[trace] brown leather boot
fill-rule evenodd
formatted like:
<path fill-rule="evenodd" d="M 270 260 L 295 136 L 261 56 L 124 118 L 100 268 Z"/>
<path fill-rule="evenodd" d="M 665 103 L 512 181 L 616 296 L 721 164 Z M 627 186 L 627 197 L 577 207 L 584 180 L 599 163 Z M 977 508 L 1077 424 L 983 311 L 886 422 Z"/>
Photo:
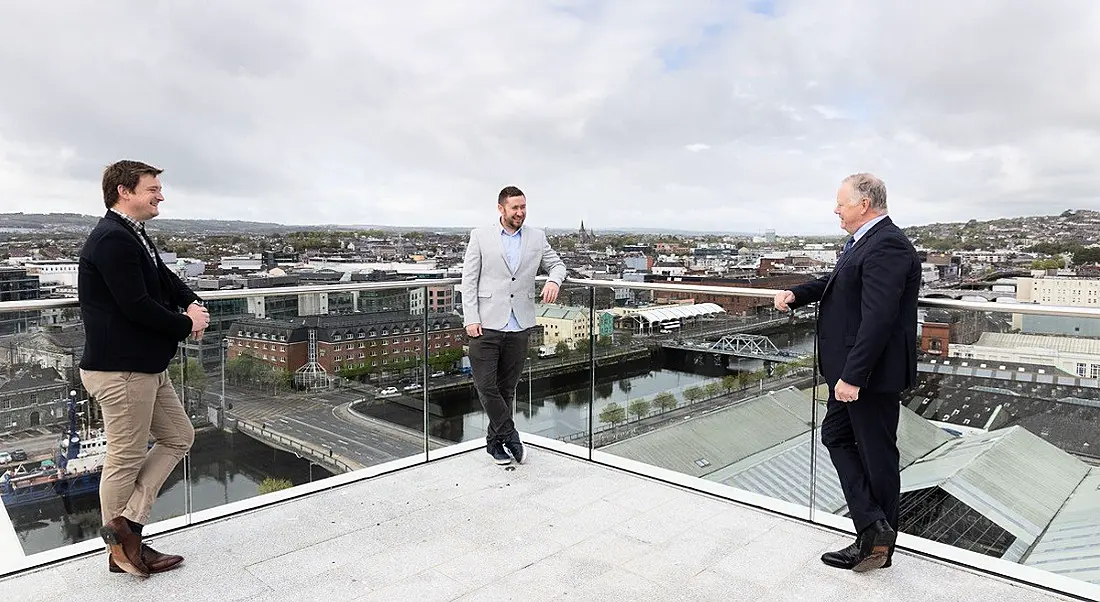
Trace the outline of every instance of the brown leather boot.
<path fill-rule="evenodd" d="M 165 554 L 158 552 L 146 544 L 142 544 L 142 559 L 147 567 L 150 574 L 162 573 L 173 569 L 180 565 L 184 559 L 182 556 Z M 114 558 L 109 556 L 109 571 L 115 573 L 121 573 L 125 571 L 115 563 Z"/>
<path fill-rule="evenodd" d="M 149 570 L 142 558 L 141 536 L 131 531 L 125 518 L 118 516 L 106 523 L 100 530 L 100 535 L 109 546 L 111 560 L 125 572 L 142 577 L 148 577 Z"/>

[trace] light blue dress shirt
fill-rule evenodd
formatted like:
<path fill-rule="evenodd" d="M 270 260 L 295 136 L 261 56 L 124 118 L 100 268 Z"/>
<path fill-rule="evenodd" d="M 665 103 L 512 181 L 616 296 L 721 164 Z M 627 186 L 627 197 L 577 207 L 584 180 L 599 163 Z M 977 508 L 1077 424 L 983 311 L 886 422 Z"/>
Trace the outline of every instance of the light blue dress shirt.
<path fill-rule="evenodd" d="M 522 246 L 522 227 L 513 234 L 510 234 L 501 226 L 501 239 L 505 253 L 506 262 L 509 268 L 514 274 L 518 267 L 520 262 Z M 511 313 L 509 321 L 502 330 L 506 332 L 517 332 L 523 330 L 520 326 L 513 309 Z"/>
<path fill-rule="evenodd" d="M 851 237 L 858 243 L 861 237 L 876 224 L 886 218 L 887 214 L 885 214 L 872 219 L 859 228 Z"/>

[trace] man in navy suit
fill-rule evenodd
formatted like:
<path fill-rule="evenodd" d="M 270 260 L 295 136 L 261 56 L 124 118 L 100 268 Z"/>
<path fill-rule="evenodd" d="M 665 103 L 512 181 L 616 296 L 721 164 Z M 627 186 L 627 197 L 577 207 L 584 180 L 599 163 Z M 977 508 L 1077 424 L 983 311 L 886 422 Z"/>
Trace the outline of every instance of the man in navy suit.
<path fill-rule="evenodd" d="M 819 301 L 817 329 L 819 368 L 831 391 L 821 428 L 822 440 L 838 473 L 857 536 L 855 543 L 841 550 L 824 554 L 821 560 L 828 565 L 860 572 L 890 566 L 898 527 L 900 476 L 897 431 L 900 409 L 900 393 L 916 384 L 917 305 L 921 268 L 914 246 L 888 216 L 885 183 L 871 174 L 861 173 L 847 177 L 840 186 L 834 211 L 840 218 L 842 228 L 851 235 L 831 274 L 775 295 L 774 306 L 783 311 Z"/>

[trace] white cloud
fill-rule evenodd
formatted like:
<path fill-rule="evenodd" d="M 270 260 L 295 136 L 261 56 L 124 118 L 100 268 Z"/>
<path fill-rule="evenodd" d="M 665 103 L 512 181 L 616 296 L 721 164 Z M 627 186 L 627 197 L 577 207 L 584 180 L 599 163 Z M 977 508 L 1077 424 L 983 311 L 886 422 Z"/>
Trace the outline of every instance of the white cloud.
<path fill-rule="evenodd" d="M 1100 175 L 1092 164 L 1100 148 L 1100 72 L 1090 67 L 1100 50 L 1100 5 L 1086 0 L 1037 3 L 1024 0 L 902 3 L 867 0 L 776 2 L 774 18 L 722 0 L 590 0 L 366 3 L 354 2 L 234 2 L 217 6 L 174 0 L 141 7 L 119 0 L 52 10 L 31 2 L 6 5 L 0 27 L 0 66 L 0 201 L 4 210 L 99 212 L 98 176 L 103 165 L 121 157 L 143 159 L 166 169 L 166 216 L 294 222 L 465 226 L 493 219 L 496 191 L 514 183 L 528 193 L 533 224 L 573 227 L 582 219 L 593 229 L 623 226 L 836 233 L 831 210 L 838 180 L 855 171 L 875 171 L 887 181 L 895 219 L 908 223 L 1054 212 L 1096 205 Z"/>

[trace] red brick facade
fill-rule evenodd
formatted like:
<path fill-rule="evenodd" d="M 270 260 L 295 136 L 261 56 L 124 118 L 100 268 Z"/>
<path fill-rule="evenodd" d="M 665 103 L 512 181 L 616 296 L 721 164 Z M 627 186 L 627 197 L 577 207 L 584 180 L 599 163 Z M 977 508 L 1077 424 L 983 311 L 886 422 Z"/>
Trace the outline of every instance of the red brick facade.
<path fill-rule="evenodd" d="M 724 278 L 697 276 L 667 277 L 654 275 L 646 278 L 647 282 L 666 282 L 680 284 L 745 288 L 786 289 L 812 280 L 814 276 L 803 274 L 786 275 L 756 278 Z M 722 307 L 729 314 L 754 314 L 765 308 L 773 307 L 772 298 L 739 296 L 705 293 L 667 292 L 661 291 L 655 293 L 657 303 L 690 300 L 696 303 L 714 303 Z"/>
<path fill-rule="evenodd" d="M 392 314 L 357 314 L 337 316 L 322 316 L 290 320 L 246 319 L 234 323 L 230 330 L 228 355 L 230 359 L 247 354 L 266 362 L 274 368 L 293 372 L 307 363 L 309 331 L 315 328 L 317 343 L 317 362 L 330 374 L 342 369 L 376 367 L 381 369 L 388 365 L 411 361 L 421 356 L 423 349 L 423 316 Z M 465 342 L 465 332 L 458 317 L 450 314 L 428 317 L 428 355 L 434 356 L 451 349 L 462 348 Z"/>

